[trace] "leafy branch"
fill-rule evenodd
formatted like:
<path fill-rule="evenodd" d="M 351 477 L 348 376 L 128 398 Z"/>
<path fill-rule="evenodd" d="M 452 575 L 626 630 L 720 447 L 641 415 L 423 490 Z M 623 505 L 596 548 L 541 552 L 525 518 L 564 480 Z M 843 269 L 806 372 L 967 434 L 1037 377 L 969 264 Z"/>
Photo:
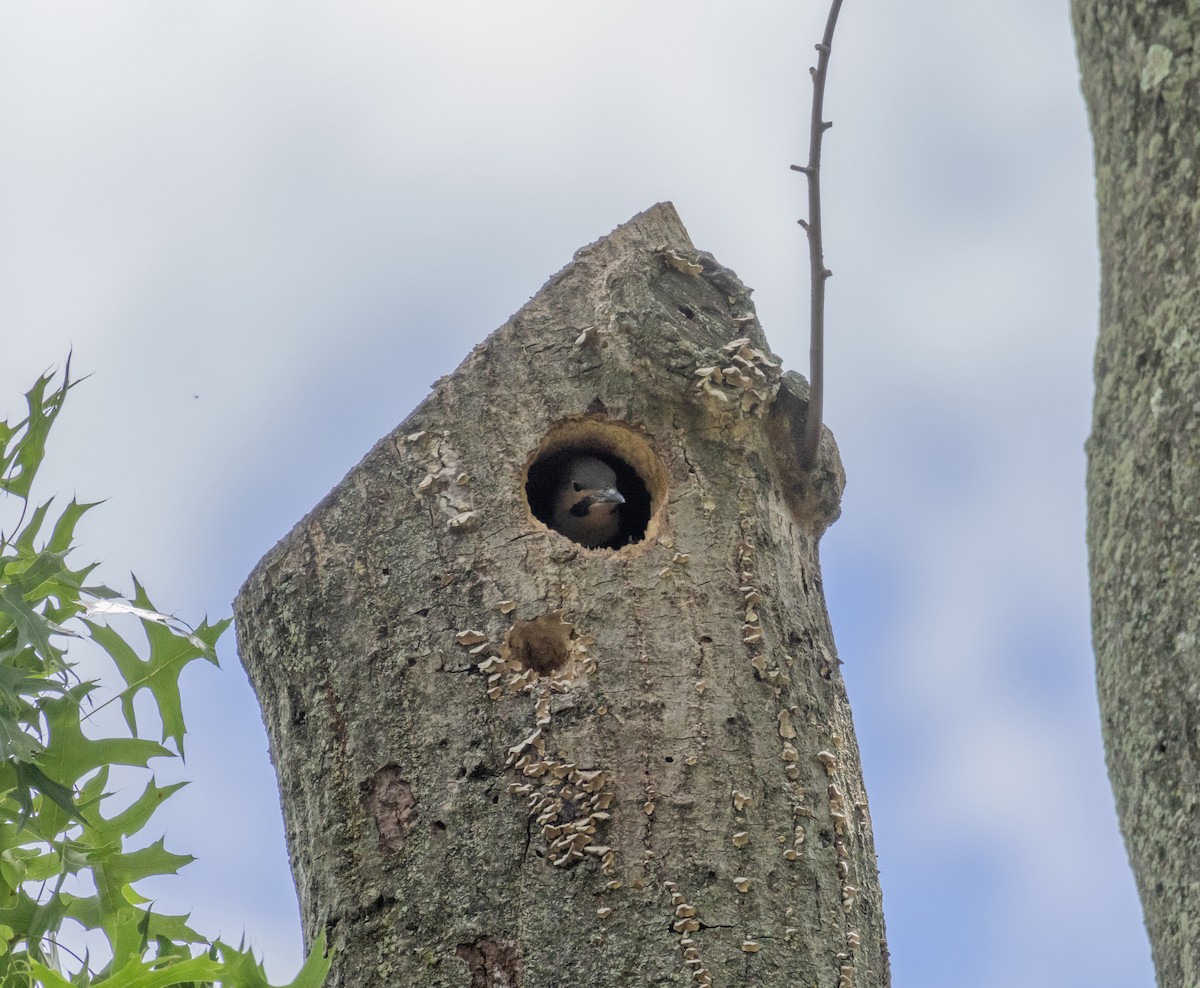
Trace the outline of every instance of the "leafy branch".
<path fill-rule="evenodd" d="M 824 376 L 824 322 L 826 281 L 832 276 L 824 261 L 821 215 L 820 178 L 822 140 L 825 131 L 832 127 L 832 122 L 823 119 L 823 104 L 827 73 L 833 38 L 842 0 L 832 0 L 822 40 L 816 47 L 818 54 L 817 65 L 810 69 L 813 87 L 809 142 L 809 156 L 807 165 L 792 165 L 790 169 L 803 173 L 807 179 L 808 193 L 808 219 L 798 221 L 807 234 L 810 259 L 810 394 L 804 439 L 800 459 L 806 470 L 816 465 L 822 431 Z"/>
<path fill-rule="evenodd" d="M 53 374 L 42 375 L 26 395 L 27 416 L 17 423 L 0 422 L 0 498 L 17 498 L 22 502 L 14 531 L 0 537 L 0 985 L 27 988 L 163 988 L 174 985 L 270 988 L 262 968 L 246 948 L 206 939 L 188 927 L 186 917 L 156 913 L 135 885 L 153 876 L 174 874 L 194 859 L 167 850 L 162 838 L 147 844 L 145 832 L 157 808 L 184 784 L 159 786 L 151 773 L 140 794 L 124 809 L 106 816 L 109 774 L 115 764 L 149 771 L 149 759 L 182 755 L 185 728 L 178 677 L 188 664 L 200 658 L 216 663 L 216 645 L 230 619 L 191 628 L 157 610 L 139 582 L 131 601 L 105 585 L 88 583 L 96 564 L 73 568 L 68 562 L 78 521 L 95 505 L 70 501 L 43 535 L 53 501 L 31 507 L 30 496 L 51 428 L 71 387 L 69 360 L 56 387 Z M 71 643 L 90 638 L 112 661 L 122 685 L 108 700 L 96 702 L 108 689 L 102 681 L 79 679 L 67 654 Z M 92 737 L 84 733 L 85 721 L 112 701 L 121 704 L 129 735 Z M 65 923 L 102 938 L 108 949 L 99 962 L 68 948 L 62 938 Z M 290 988 L 319 988 L 329 967 L 321 938 Z M 133 700 L 146 690 L 162 724 L 159 741 L 139 736 Z M 113 625 L 123 621 L 140 622 L 149 651 L 144 658 Z M 145 846 L 128 851 L 131 840 Z"/>

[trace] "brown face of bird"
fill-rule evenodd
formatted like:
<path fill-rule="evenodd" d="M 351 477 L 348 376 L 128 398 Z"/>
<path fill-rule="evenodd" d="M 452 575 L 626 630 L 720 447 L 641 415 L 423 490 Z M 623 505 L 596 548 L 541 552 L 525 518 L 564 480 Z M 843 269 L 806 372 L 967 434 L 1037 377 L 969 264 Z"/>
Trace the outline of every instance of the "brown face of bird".
<path fill-rule="evenodd" d="M 590 548 L 615 545 L 620 533 L 620 505 L 625 503 L 625 499 L 618 490 L 616 474 L 609 465 L 594 457 L 577 455 L 564 465 L 562 477 L 557 485 L 551 526 L 572 540 Z"/>

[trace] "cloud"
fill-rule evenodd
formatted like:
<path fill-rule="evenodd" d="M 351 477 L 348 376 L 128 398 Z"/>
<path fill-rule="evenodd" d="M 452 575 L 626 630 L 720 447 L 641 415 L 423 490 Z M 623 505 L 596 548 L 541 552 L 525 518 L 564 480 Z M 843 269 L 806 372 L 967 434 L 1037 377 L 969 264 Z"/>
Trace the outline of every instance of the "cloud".
<path fill-rule="evenodd" d="M 222 616 L 248 568 L 447 373 L 581 247 L 658 199 L 674 199 L 694 239 L 751 284 L 769 338 L 790 367 L 807 367 L 803 180 L 786 167 L 804 158 L 809 66 L 825 11 L 772 1 L 744 8 L 718 3 L 291 5 L 219 1 L 200 5 L 134 4 L 72 13 L 21 7 L 0 12 L 0 320 L 5 328 L 0 407 L 11 410 L 34 376 L 75 346 L 77 367 L 96 376 L 73 394 L 50 451 L 45 488 L 111 499 L 81 525 L 87 554 L 106 559 L 114 583 L 133 567 L 165 609 Z M 834 50 L 825 167 L 830 349 L 828 415 L 849 469 L 845 513 L 823 544 L 826 588 L 859 728 L 879 843 L 898 981 L 988 984 L 1149 983 L 1145 945 L 1103 778 L 1087 651 L 1081 445 L 1087 428 L 1097 289 L 1089 146 L 1065 12 L 1036 0 L 996 7 L 924 0 L 913 5 L 847 5 Z M 253 699 L 228 647 L 224 672 L 191 681 L 193 784 L 168 823 L 173 841 L 203 857 L 186 881 L 203 926 L 257 933 L 276 972 L 299 956 L 274 784 Z M 203 824 L 212 806 L 233 807 L 242 828 Z"/>

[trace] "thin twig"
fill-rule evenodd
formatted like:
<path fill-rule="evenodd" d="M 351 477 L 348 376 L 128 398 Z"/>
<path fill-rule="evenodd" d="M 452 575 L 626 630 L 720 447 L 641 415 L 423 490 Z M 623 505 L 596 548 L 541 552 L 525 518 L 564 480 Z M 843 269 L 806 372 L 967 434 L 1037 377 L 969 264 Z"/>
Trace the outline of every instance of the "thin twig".
<path fill-rule="evenodd" d="M 798 221 L 806 232 L 809 245 L 811 293 L 810 306 L 810 392 L 801 463 L 807 470 L 816 465 L 822 430 L 825 284 L 832 273 L 824 264 L 821 217 L 820 182 L 820 160 L 823 135 L 833 124 L 823 119 L 823 100 L 828 66 L 834 32 L 842 0 L 832 0 L 822 41 L 816 48 L 818 55 L 816 68 L 810 68 L 813 84 L 809 155 L 807 166 L 792 165 L 791 169 L 803 173 L 807 179 L 809 212 L 808 219 Z"/>

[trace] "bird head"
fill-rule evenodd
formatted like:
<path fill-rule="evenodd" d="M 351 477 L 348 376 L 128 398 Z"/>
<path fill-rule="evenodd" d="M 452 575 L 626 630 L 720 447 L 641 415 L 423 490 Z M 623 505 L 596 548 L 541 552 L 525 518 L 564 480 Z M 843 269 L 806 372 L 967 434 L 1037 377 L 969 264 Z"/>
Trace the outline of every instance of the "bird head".
<path fill-rule="evenodd" d="M 609 465 L 596 457 L 580 455 L 565 462 L 562 476 L 557 485 L 552 520 L 554 528 L 575 541 L 592 548 L 614 544 L 620 531 L 619 506 L 626 502 L 617 487 L 617 476 Z"/>

